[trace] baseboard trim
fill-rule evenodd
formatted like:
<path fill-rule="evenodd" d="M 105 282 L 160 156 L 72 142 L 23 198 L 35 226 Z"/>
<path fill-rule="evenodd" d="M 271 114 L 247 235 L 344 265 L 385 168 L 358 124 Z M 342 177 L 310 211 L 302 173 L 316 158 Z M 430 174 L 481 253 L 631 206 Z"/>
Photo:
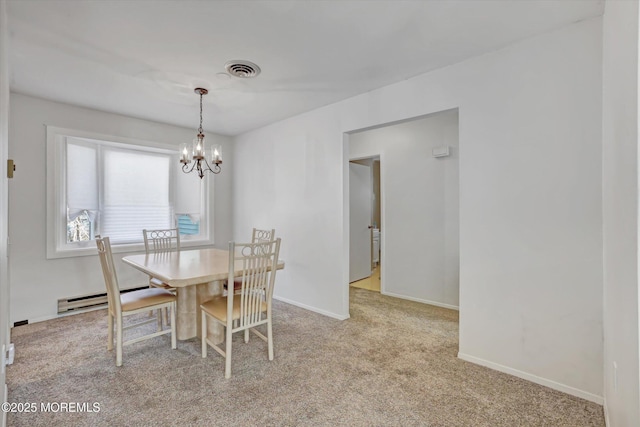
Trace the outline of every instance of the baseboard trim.
<path fill-rule="evenodd" d="M 440 307 L 454 310 L 459 311 L 459 307 L 452 305 L 423 299 L 411 297 L 399 294 L 388 292 L 380 292 L 384 295 L 393 297 L 412 301 Z"/>
<path fill-rule="evenodd" d="M 568 394 L 593 402 L 600 405 L 603 405 L 604 401 L 603 397 L 569 386 L 544 378 L 515 369 L 459 352 L 457 357 L 468 362 L 483 366 L 521 378 L 550 388 Z"/>
<path fill-rule="evenodd" d="M 606 398 L 604 398 L 603 409 L 604 414 L 605 424 L 606 427 L 610 427 L 609 415 L 607 402 Z"/>
<path fill-rule="evenodd" d="M 339 320 L 345 320 L 350 318 L 350 315 L 343 316 L 327 311 L 293 301 L 285 298 L 279 297 L 274 295 L 273 299 L 308 310 L 314 312 Z M 71 311 L 70 312 L 28 319 L 29 324 L 34 323 L 65 317 L 87 312 L 105 309 L 107 307 L 97 307 L 93 308 L 90 308 L 75 312 Z M 12 321 L 11 325 L 13 325 Z"/>
<path fill-rule="evenodd" d="M 310 306 L 285 298 L 274 295 L 272 298 L 279 301 L 314 312 L 339 320 L 345 320 L 350 318 L 349 314 L 345 316 L 336 314 L 328 311 L 323 310 Z"/>
<path fill-rule="evenodd" d="M 78 310 L 73 310 L 61 313 L 58 313 L 51 315 L 42 316 L 34 318 L 27 318 L 29 324 L 41 322 L 60 318 L 93 311 L 102 310 L 107 309 L 107 304 L 103 304 Z M 136 285 L 132 287 L 122 288 L 121 291 L 126 291 L 131 290 L 142 289 L 146 287 L 142 285 Z M 15 322 L 13 319 L 10 324 L 12 329 Z"/>
<path fill-rule="evenodd" d="M 105 310 L 107 306 L 97 306 L 99 307 L 94 307 L 86 309 L 79 311 L 72 311 L 64 313 L 39 317 L 31 319 L 28 319 L 28 324 L 36 323 L 56 319 L 71 316 L 92 311 Z M 13 325 L 14 321 L 10 324 Z"/>

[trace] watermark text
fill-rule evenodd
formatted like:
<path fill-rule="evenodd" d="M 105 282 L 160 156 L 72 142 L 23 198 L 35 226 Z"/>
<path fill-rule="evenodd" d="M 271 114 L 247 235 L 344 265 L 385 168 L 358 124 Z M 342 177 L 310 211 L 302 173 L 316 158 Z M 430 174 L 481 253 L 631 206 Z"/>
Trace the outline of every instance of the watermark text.
<path fill-rule="evenodd" d="M 101 406 L 99 402 L 42 402 L 38 403 L 34 402 L 4 402 L 2 405 L 2 412 L 15 413 L 45 412 L 48 413 L 95 413 L 100 412 Z"/>

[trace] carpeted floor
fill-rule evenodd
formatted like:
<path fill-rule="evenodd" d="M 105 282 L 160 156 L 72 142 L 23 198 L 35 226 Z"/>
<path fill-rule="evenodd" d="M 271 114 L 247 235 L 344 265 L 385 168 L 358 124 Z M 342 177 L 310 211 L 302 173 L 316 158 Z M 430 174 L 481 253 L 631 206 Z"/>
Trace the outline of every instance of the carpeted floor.
<path fill-rule="evenodd" d="M 8 368 L 9 403 L 36 403 L 37 412 L 8 414 L 8 426 L 149 426 L 153 425 L 242 426 L 509 426 L 604 426 L 602 406 L 504 374 L 457 359 L 458 335 L 458 312 L 384 296 L 375 292 L 351 288 L 351 320 L 339 321 L 276 301 L 274 313 L 275 360 L 267 361 L 266 344 L 255 336 L 246 345 L 239 334 L 234 338 L 232 379 L 224 380 L 223 358 L 210 349 L 208 359 L 201 359 L 199 342 L 195 340 L 178 342 L 178 350 L 171 350 L 168 337 L 159 337 L 124 348 L 124 366 L 116 369 L 114 353 L 106 350 L 106 312 L 102 310 L 14 328 L 11 336 L 16 347 L 15 363 Z M 42 412 L 42 401 L 54 411 L 62 403 L 97 403 L 100 412 Z"/>

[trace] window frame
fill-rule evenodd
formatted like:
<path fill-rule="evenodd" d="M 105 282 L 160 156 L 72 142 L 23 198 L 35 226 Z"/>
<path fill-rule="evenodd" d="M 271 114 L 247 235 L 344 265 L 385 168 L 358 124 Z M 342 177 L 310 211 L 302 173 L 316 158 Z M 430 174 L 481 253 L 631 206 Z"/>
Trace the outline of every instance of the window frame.
<path fill-rule="evenodd" d="M 96 248 L 93 240 L 80 242 L 67 243 L 66 158 L 66 137 L 95 141 L 100 144 L 126 149 L 128 145 L 134 145 L 138 149 L 147 147 L 149 152 L 168 153 L 178 162 L 178 147 L 169 144 L 103 134 L 87 131 L 56 127 L 46 125 L 46 155 L 47 161 L 46 182 L 47 196 L 46 229 L 46 251 L 47 259 L 52 259 L 96 255 Z M 213 225 L 214 221 L 214 184 L 207 180 L 203 182 L 201 200 L 200 235 L 195 239 L 181 236 L 181 244 L 182 248 L 214 245 Z M 134 243 L 113 244 L 112 249 L 114 253 L 135 252 L 144 250 L 143 241 Z M 171 168 L 169 190 L 171 204 L 175 203 L 177 180 L 176 176 L 178 169 Z M 100 188 L 99 199 L 103 198 L 102 191 L 102 166 L 99 161 L 98 179 Z"/>

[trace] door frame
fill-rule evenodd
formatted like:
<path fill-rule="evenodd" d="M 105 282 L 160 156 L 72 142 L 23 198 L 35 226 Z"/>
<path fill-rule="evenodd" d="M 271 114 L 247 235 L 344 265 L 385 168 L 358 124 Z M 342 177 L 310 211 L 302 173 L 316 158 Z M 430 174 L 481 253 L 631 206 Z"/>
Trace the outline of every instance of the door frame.
<path fill-rule="evenodd" d="M 353 269 L 351 253 L 351 246 L 352 242 L 351 229 L 350 230 L 350 249 L 349 278 L 350 283 L 370 277 L 373 271 L 372 265 L 373 253 L 373 233 L 372 229 L 373 211 L 373 196 L 372 192 L 373 188 L 373 163 L 372 158 L 355 158 L 349 160 L 350 175 L 349 173 L 350 196 L 349 200 L 350 206 L 350 227 L 351 225 L 351 210 L 353 201 L 351 191 L 351 173 L 352 163 L 367 168 L 369 176 L 369 181 L 370 185 L 369 192 L 369 213 L 370 213 L 368 221 L 369 237 L 369 261 L 367 270 L 369 273 L 366 277 L 362 277 L 360 279 L 352 280 L 353 274 Z M 370 160 L 367 164 L 359 163 L 360 160 Z M 359 202 L 356 206 L 360 206 Z"/>
<path fill-rule="evenodd" d="M 343 242 L 343 259 L 344 265 L 348 267 L 343 270 L 343 290 L 342 297 L 344 306 L 347 308 L 347 314 L 350 306 L 349 295 L 350 282 L 349 284 L 350 244 L 350 200 L 349 163 L 353 160 L 360 160 L 370 158 L 378 158 L 380 162 L 380 222 L 379 227 L 381 231 L 380 236 L 380 294 L 386 294 L 386 261 L 388 257 L 386 255 L 386 233 L 381 230 L 386 230 L 385 196 L 386 192 L 385 183 L 386 170 L 385 166 L 385 155 L 382 151 L 373 150 L 361 156 L 350 157 L 349 150 L 349 137 L 351 132 L 345 132 L 343 135 Z"/>

